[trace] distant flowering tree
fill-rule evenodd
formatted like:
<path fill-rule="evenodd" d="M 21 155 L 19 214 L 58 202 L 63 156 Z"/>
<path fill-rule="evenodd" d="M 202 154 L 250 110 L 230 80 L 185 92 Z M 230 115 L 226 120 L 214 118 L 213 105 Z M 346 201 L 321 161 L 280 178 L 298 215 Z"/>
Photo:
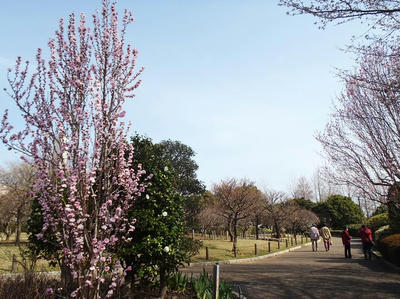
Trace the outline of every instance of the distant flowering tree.
<path fill-rule="evenodd" d="M 321 144 L 325 154 L 333 169 L 330 174 L 339 184 L 348 185 L 362 191 L 366 195 L 370 195 L 371 199 L 380 200 L 385 196 L 392 185 L 400 181 L 400 95 L 399 82 L 400 48 L 390 48 L 380 45 L 370 50 L 370 52 L 361 58 L 358 69 L 354 72 L 342 74 L 345 85 L 345 91 L 340 95 L 331 119 L 327 125 L 325 130 L 316 137 Z"/>
<path fill-rule="evenodd" d="M 125 42 L 126 27 L 133 21 L 131 12 L 125 11 L 121 23 L 114 3 L 104 0 L 101 12 L 93 15 L 93 29 L 87 27 L 85 16 L 81 14 L 78 26 L 74 14 L 70 15 L 67 29 L 62 18 L 54 37 L 48 43 L 50 58 L 47 63 L 42 57 L 42 51 L 38 49 L 36 57 L 36 66 L 33 70 L 29 69 L 29 62 L 24 63 L 19 56 L 14 70 L 7 70 L 10 89 L 6 91 L 18 107 L 25 122 L 25 127 L 18 132 L 8 121 L 8 110 L 3 117 L 0 130 L 0 138 L 9 148 L 21 152 L 25 161 L 34 165 L 37 171 L 33 192 L 39 203 L 43 219 L 42 233 L 37 234 L 36 238 L 45 240 L 46 236 L 54 236 L 62 252 L 62 280 L 71 297 L 98 298 L 106 277 L 110 277 L 107 296 L 111 297 L 120 282 L 126 268 L 110 254 L 113 248 L 131 240 L 124 235 L 134 230 L 134 220 L 128 221 L 127 215 L 136 199 L 145 189 L 145 184 L 138 181 L 145 172 L 141 167 L 132 165 L 133 147 L 126 142 L 126 125 L 119 119 L 126 115 L 122 108 L 126 99 L 134 97 L 133 92 L 141 82 L 137 79 L 142 71 L 134 72 L 137 51 Z"/>

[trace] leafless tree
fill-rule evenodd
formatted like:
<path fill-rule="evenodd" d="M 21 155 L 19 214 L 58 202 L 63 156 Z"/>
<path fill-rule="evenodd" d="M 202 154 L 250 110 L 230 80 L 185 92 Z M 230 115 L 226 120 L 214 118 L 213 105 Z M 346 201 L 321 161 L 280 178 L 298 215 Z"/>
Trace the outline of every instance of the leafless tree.
<path fill-rule="evenodd" d="M 1 196 L 3 196 L 2 205 L 15 219 L 16 231 L 15 245 L 20 245 L 21 232 L 22 224 L 29 210 L 31 202 L 31 188 L 34 172 L 33 168 L 31 166 L 21 163 L 23 164 L 13 164 L 8 167 L 8 169 L 0 169 L 0 184 L 5 187 L 6 193 Z"/>
<path fill-rule="evenodd" d="M 295 183 L 293 187 L 292 188 L 292 194 L 293 198 L 303 198 L 309 200 L 313 200 L 313 191 L 311 185 L 307 179 L 303 176 L 301 176 Z"/>
<path fill-rule="evenodd" d="M 219 184 L 215 184 L 212 188 L 214 194 L 216 198 L 216 208 L 218 211 L 218 215 L 224 218 L 227 223 L 228 231 L 233 240 L 233 250 L 235 257 L 237 252 L 237 241 L 238 233 L 237 229 L 240 221 L 249 217 L 258 197 L 260 192 L 254 184 L 254 183 L 246 179 L 239 180 L 232 178 L 233 179 L 222 180 Z"/>
<path fill-rule="evenodd" d="M 289 231 L 295 236 L 300 232 L 306 231 L 310 225 L 319 223 L 319 219 L 317 215 L 311 211 L 302 208 L 296 204 L 292 201 L 287 204 L 286 211 L 291 217 L 287 217 L 283 225 Z"/>
<path fill-rule="evenodd" d="M 14 213 L 15 209 L 15 204 L 13 200 L 12 201 L 12 196 L 8 193 L 7 188 L 3 186 L 1 186 L 0 200 L 0 232 L 6 235 L 6 240 L 9 240 L 15 225 L 15 217 Z"/>
<path fill-rule="evenodd" d="M 314 197 L 317 202 L 326 201 L 330 195 L 339 194 L 345 194 L 343 190 L 343 186 L 337 185 L 333 178 L 329 177 L 329 172 L 327 173 L 323 171 L 323 168 L 318 167 L 314 173 L 312 177 L 313 189 Z"/>
<path fill-rule="evenodd" d="M 256 238 L 258 241 L 259 237 L 259 229 L 260 225 L 265 224 L 264 222 L 266 213 L 267 204 L 266 200 L 265 195 L 260 192 L 259 191 L 259 196 L 257 197 L 254 205 L 252 210 L 250 214 L 250 218 L 252 223 L 255 228 Z"/>
<path fill-rule="evenodd" d="M 223 226 L 224 224 L 221 218 L 218 214 L 218 212 L 214 204 L 212 203 L 211 203 L 202 210 L 200 211 L 198 219 L 199 219 L 199 223 L 201 227 L 203 232 L 209 231 L 215 228 Z"/>
<path fill-rule="evenodd" d="M 281 237 L 281 232 L 284 224 L 286 220 L 290 217 L 289 202 L 286 194 L 283 192 L 272 190 L 265 190 L 264 193 L 266 205 L 266 219 L 273 227 L 274 232 L 276 237 L 279 238 Z"/>

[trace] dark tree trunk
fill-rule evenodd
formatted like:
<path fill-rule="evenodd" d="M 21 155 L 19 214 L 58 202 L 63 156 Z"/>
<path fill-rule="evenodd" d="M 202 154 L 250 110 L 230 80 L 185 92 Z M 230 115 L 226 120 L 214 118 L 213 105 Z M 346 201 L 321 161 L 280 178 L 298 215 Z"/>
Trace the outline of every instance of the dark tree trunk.
<path fill-rule="evenodd" d="M 22 224 L 22 215 L 21 211 L 19 211 L 17 212 L 16 223 L 16 232 L 15 245 L 18 246 L 20 245 L 21 230 Z"/>
<path fill-rule="evenodd" d="M 256 217 L 256 224 L 255 228 L 256 236 L 256 240 L 259 240 L 259 219 L 260 218 Z"/>
<path fill-rule="evenodd" d="M 230 237 L 230 242 L 233 242 L 234 240 L 234 235 L 232 227 L 232 220 L 230 217 L 228 220 L 228 228 L 227 226 L 228 233 Z"/>
<path fill-rule="evenodd" d="M 233 249 L 234 257 L 237 257 L 237 221 L 238 220 L 234 219 L 233 224 Z"/>
<path fill-rule="evenodd" d="M 6 239 L 7 241 L 10 240 L 10 237 L 12 233 L 10 228 L 8 224 L 5 229 Z"/>
<path fill-rule="evenodd" d="M 76 288 L 72 275 L 70 268 L 67 265 L 66 266 L 64 261 L 62 261 L 61 264 L 61 281 L 64 291 L 65 289 L 68 294 L 71 294 Z"/>
<path fill-rule="evenodd" d="M 274 228 L 276 236 L 276 238 L 280 239 L 281 235 L 280 234 L 280 228 L 277 222 L 275 220 L 274 224 Z"/>
<path fill-rule="evenodd" d="M 160 299 L 164 299 L 167 293 L 167 277 L 165 269 L 161 268 L 160 271 L 160 291 L 159 295 Z"/>
<path fill-rule="evenodd" d="M 388 208 L 389 223 L 391 230 L 396 233 L 400 233 L 400 183 L 396 181 L 396 183 L 392 185 L 389 189 L 387 198 L 388 198 L 387 204 Z"/>

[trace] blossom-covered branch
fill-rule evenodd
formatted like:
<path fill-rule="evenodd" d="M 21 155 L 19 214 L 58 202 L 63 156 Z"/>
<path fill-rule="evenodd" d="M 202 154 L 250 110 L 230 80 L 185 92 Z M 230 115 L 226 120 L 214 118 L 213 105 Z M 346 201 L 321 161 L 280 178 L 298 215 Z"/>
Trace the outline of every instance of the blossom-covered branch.
<path fill-rule="evenodd" d="M 37 173 L 33 191 L 40 204 L 44 221 L 43 232 L 37 235 L 38 240 L 54 234 L 62 250 L 62 274 L 66 286 L 73 286 L 71 296 L 94 298 L 99 296 L 100 285 L 104 283 L 106 274 L 113 277 L 109 287 L 109 297 L 117 286 L 123 272 L 121 263 L 111 257 L 110 250 L 122 242 L 130 241 L 123 236 L 134 229 L 134 221 L 129 223 L 127 214 L 137 197 L 144 191 L 145 187 L 138 179 L 146 173 L 140 166 L 132 167 L 132 147 L 126 141 L 127 127 L 121 119 L 127 113 L 122 110 L 125 99 L 134 97 L 134 91 L 140 83 L 138 77 L 143 69 L 136 72 L 135 67 L 138 52 L 125 42 L 126 27 L 133 21 L 131 12 L 125 11 L 121 22 L 114 4 L 104 0 L 102 10 L 92 17 L 93 27 L 87 27 L 85 14 L 78 18 L 71 13 L 67 26 L 62 18 L 54 37 L 48 43 L 50 57 L 47 62 L 43 57 L 41 48 L 37 51 L 34 69 L 30 68 L 30 62 L 25 63 L 18 57 L 15 68 L 7 70 L 10 88 L 6 90 L 21 112 L 26 126 L 18 132 L 11 125 L 6 110 L 1 123 L 0 138 L 9 148 L 24 153 L 23 159 L 35 165 Z"/>

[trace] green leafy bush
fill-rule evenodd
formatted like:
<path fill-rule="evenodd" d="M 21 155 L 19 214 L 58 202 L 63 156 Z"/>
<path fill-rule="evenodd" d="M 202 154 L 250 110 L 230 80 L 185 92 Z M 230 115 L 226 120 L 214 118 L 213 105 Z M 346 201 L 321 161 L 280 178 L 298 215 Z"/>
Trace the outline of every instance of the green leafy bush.
<path fill-rule="evenodd" d="M 343 230 L 331 230 L 331 235 L 335 237 L 341 237 L 342 231 Z"/>
<path fill-rule="evenodd" d="M 379 250 L 386 259 L 395 264 L 399 266 L 400 266 L 400 234 L 394 234 L 389 236 L 388 236 L 380 240 L 378 244 L 378 248 Z"/>
<path fill-rule="evenodd" d="M 375 231 L 374 236 L 375 236 L 375 240 L 379 241 L 379 240 L 384 238 L 392 234 L 393 234 L 391 229 L 389 225 L 386 225 L 379 228 L 379 229 Z"/>
<path fill-rule="evenodd" d="M 177 271 L 179 266 L 189 261 L 190 257 L 196 253 L 201 244 L 192 240 L 187 237 L 183 220 L 183 209 L 184 197 L 178 192 L 177 187 L 178 176 L 174 172 L 170 161 L 163 157 L 159 147 L 149 138 L 138 136 L 133 136 L 131 141 L 135 149 L 133 153 L 134 165 L 141 164 L 148 173 L 154 175 L 147 181 L 150 183 L 143 195 L 136 200 L 134 208 L 129 215 L 132 219 L 136 219 L 138 224 L 135 230 L 131 235 L 133 241 L 118 249 L 117 254 L 126 264 L 132 266 L 132 271 L 128 272 L 126 279 L 139 288 L 152 285 L 154 281 L 158 280 L 160 284 L 160 293 L 166 288 L 170 275 Z M 141 283 L 134 284 L 137 280 Z"/>
<path fill-rule="evenodd" d="M 312 207 L 312 211 L 317 215 L 322 223 L 324 223 L 333 229 L 343 229 L 343 226 L 353 223 L 356 223 L 360 221 L 364 221 L 364 215 L 362 211 L 358 205 L 352 201 L 350 197 L 347 197 L 339 195 L 330 195 L 326 201 L 317 203 Z"/>
<path fill-rule="evenodd" d="M 362 224 L 351 224 L 349 225 L 348 226 L 348 230 L 350 234 L 353 238 L 355 237 L 359 237 L 359 232 Z"/>
<path fill-rule="evenodd" d="M 370 218 L 369 219 L 366 224 L 372 231 L 373 233 L 381 227 L 389 224 L 389 220 L 388 213 L 383 213 L 374 216 Z"/>

